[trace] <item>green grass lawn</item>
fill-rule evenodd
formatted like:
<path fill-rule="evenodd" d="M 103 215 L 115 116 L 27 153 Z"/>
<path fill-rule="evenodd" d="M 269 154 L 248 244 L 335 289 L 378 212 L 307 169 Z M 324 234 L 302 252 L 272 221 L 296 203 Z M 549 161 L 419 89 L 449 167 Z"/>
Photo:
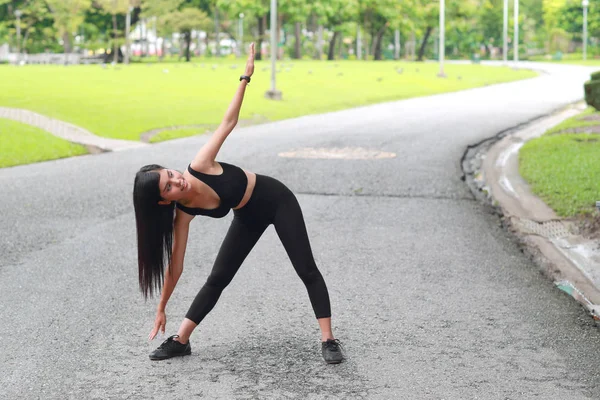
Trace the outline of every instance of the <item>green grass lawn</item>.
<path fill-rule="evenodd" d="M 196 128 L 184 128 L 180 129 L 165 130 L 151 137 L 149 141 L 151 143 L 155 143 L 172 139 L 185 137 L 192 136 L 206 132 L 206 129 Z"/>
<path fill-rule="evenodd" d="M 98 65 L 78 66 L 33 66 L 17 67 L 0 64 L 0 106 L 24 108 L 83 127 L 100 136 L 133 140 L 139 140 L 141 134 L 153 129 L 174 126 L 187 129 L 191 125 L 215 125 L 219 123 L 238 85 L 244 62 L 204 60 L 192 63 L 142 64 L 104 68 Z M 340 61 L 336 62 L 302 61 L 279 62 L 280 72 L 277 76 L 277 88 L 283 92 L 283 101 L 278 102 L 265 99 L 264 94 L 270 87 L 270 62 L 256 62 L 255 73 L 248 88 L 240 119 L 260 121 L 281 119 L 348 108 L 361 105 L 460 90 L 537 76 L 533 71 L 477 65 L 446 65 L 445 70 L 448 77 L 444 79 L 436 77 L 439 67 L 436 63 Z"/>
<path fill-rule="evenodd" d="M 600 114 L 590 107 L 584 114 L 572 118 L 552 129 L 539 138 L 529 141 L 521 148 L 519 156 L 520 168 L 520 173 L 529 183 L 533 192 L 545 201 L 559 215 L 565 217 L 572 217 L 589 214 L 594 210 L 596 200 L 600 200 L 600 134 L 594 133 L 558 133 L 563 130 L 580 128 L 582 131 L 591 126 L 600 126 Z M 598 121 L 594 122 L 581 120 L 586 115 L 598 115 Z"/>
<path fill-rule="evenodd" d="M 0 168 L 43 161 L 80 155 L 88 153 L 87 149 L 83 146 L 71 143 L 65 140 L 56 137 L 46 132 L 34 127 L 9 120 L 0 118 L 0 158 Z"/>
<path fill-rule="evenodd" d="M 529 57 L 527 61 L 546 62 L 562 64 L 569 64 L 587 66 L 600 66 L 600 58 L 591 54 L 588 54 L 587 58 L 584 62 L 582 53 L 573 53 L 571 54 L 563 54 L 562 59 L 560 60 L 555 60 L 552 55 L 548 55 Z"/>

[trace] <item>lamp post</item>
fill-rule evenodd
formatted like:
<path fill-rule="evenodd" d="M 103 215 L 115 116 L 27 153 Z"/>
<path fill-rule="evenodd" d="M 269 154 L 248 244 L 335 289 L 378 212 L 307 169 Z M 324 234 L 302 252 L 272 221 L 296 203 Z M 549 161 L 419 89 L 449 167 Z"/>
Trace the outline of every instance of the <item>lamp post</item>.
<path fill-rule="evenodd" d="M 361 60 L 362 58 L 362 44 L 361 31 L 360 24 L 357 24 L 357 28 L 356 51 L 357 60 Z"/>
<path fill-rule="evenodd" d="M 445 47 L 445 0 L 440 0 L 440 11 L 439 26 L 440 24 L 439 31 L 439 51 L 440 71 L 438 75 L 440 77 L 445 77 L 444 69 Z"/>
<path fill-rule="evenodd" d="M 277 19 L 277 0 L 271 0 L 270 24 L 271 50 L 271 89 L 265 93 L 265 97 L 275 100 L 281 100 L 282 96 L 282 93 L 276 89 L 276 68 L 277 46 L 277 32 L 278 28 Z"/>
<path fill-rule="evenodd" d="M 514 0 L 514 55 L 515 69 L 517 66 L 517 64 L 519 60 L 519 24 L 518 20 L 519 16 L 519 0 Z"/>
<path fill-rule="evenodd" d="M 583 12 L 583 60 L 587 60 L 587 37 L 588 33 L 587 24 L 587 20 L 588 10 L 589 0 L 582 0 Z"/>
<path fill-rule="evenodd" d="M 20 45 L 21 41 L 20 18 L 22 14 L 21 10 L 16 9 L 14 13 L 16 17 L 17 21 L 16 27 L 17 35 L 17 64 L 19 64 L 20 63 L 21 53 Z"/>
<path fill-rule="evenodd" d="M 133 7 L 130 6 L 126 15 L 126 30 L 125 34 L 126 42 L 126 48 L 124 64 L 129 64 L 131 47 L 130 42 L 130 38 L 131 14 L 132 10 L 133 12 Z"/>
<path fill-rule="evenodd" d="M 244 13 L 240 13 L 239 15 L 238 28 L 238 51 L 240 57 L 242 55 L 243 45 L 243 23 Z"/>
<path fill-rule="evenodd" d="M 394 59 L 397 60 L 399 59 L 400 51 L 400 33 L 399 29 L 395 29 L 394 34 Z"/>
<path fill-rule="evenodd" d="M 503 28 L 503 62 L 505 66 L 507 63 L 508 41 L 507 43 L 508 35 L 508 0 L 504 0 L 504 10 L 503 17 L 504 15 Z"/>

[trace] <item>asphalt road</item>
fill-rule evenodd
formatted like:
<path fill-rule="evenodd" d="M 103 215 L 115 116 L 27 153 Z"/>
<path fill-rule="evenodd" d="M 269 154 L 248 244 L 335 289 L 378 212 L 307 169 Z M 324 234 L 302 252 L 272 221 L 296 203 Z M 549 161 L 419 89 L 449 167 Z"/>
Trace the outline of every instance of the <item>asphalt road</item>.
<path fill-rule="evenodd" d="M 147 354 L 160 343 L 146 341 L 154 319 L 155 301 L 144 302 L 138 292 L 134 218 L 131 197 L 134 172 L 142 165 L 156 162 L 182 170 L 207 138 L 197 137 L 126 151 L 81 157 L 1 170 L 0 227 L 0 398 L 5 399 L 503 399 L 592 399 L 600 393 L 600 333 L 581 307 L 551 284 L 526 257 L 461 180 L 460 159 L 467 146 L 580 99 L 589 68 L 547 65 L 542 76 L 525 81 L 278 122 L 236 130 L 226 144 L 219 159 L 280 179 L 296 192 L 304 211 L 315 257 L 330 289 L 336 335 L 342 340 L 349 360 L 334 367 L 322 363 L 318 329 L 306 294 L 272 228 L 267 231 L 217 305 L 191 338 L 193 356 L 161 362 L 150 362 Z M 174 333 L 193 298 L 205 280 L 231 217 L 221 220 L 198 218 L 192 224 L 184 273 L 168 307 L 168 333 Z M 338 148 L 350 146 L 392 152 L 396 158 L 365 160 L 281 158 L 278 153 L 306 148 Z"/>

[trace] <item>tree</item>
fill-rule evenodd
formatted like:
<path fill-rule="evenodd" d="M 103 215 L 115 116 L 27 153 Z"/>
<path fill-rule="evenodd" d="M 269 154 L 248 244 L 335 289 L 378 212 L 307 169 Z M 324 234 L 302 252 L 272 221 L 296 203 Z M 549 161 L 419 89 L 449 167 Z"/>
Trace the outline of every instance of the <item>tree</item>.
<path fill-rule="evenodd" d="M 486 53 L 490 54 L 492 46 L 503 42 L 502 36 L 503 34 L 503 5 L 502 0 L 485 0 L 485 1 L 482 7 L 482 11 L 479 22 L 482 28 L 483 42 L 486 49 Z"/>
<path fill-rule="evenodd" d="M 310 3 L 303 0 L 281 0 L 280 5 L 278 9 L 280 14 L 286 18 L 288 22 L 292 23 L 294 27 L 295 44 L 294 47 L 294 59 L 301 59 L 301 44 L 302 40 L 301 35 L 301 25 L 306 22 L 307 19 L 311 12 L 311 8 Z"/>
<path fill-rule="evenodd" d="M 141 17 L 145 18 L 154 17 L 158 18 L 156 26 L 157 34 L 163 38 L 162 42 L 161 59 L 164 57 L 166 50 L 166 42 L 165 38 L 171 35 L 177 30 L 164 20 L 167 19 L 171 19 L 170 14 L 180 9 L 181 5 L 183 4 L 183 0 L 143 0 L 142 7 Z"/>
<path fill-rule="evenodd" d="M 182 34 L 185 42 L 185 58 L 188 63 L 190 59 L 191 32 L 195 29 L 207 29 L 211 24 L 211 20 L 204 11 L 196 8 L 188 8 L 190 7 L 175 11 L 159 19 L 159 23 L 161 26 L 163 31 L 170 29 L 174 32 L 178 32 Z"/>
<path fill-rule="evenodd" d="M 546 38 L 547 38 L 546 47 L 547 51 L 549 52 L 553 50 L 553 44 L 560 40 L 560 38 L 566 36 L 566 32 L 562 29 L 558 27 L 558 20 L 560 16 L 561 9 L 566 5 L 566 0 L 543 0 L 543 16 Z"/>
<path fill-rule="evenodd" d="M 113 34 L 113 53 L 112 51 L 113 62 L 118 62 L 119 60 L 118 53 L 119 55 L 119 39 L 118 41 L 119 33 L 117 21 L 117 15 L 123 15 L 127 13 L 130 7 L 136 7 L 140 5 L 140 0 L 94 0 L 98 5 L 106 11 L 112 16 Z"/>
<path fill-rule="evenodd" d="M 31 52 L 36 52 L 41 51 L 46 47 L 54 47 L 58 46 L 53 39 L 56 35 L 55 29 L 53 27 L 53 20 L 51 15 L 44 0 L 0 0 L 0 43 L 6 40 L 13 42 L 12 38 L 16 36 L 16 26 L 17 20 L 14 13 L 17 10 L 21 11 L 20 22 L 20 27 L 21 37 L 17 38 L 19 41 L 21 49 Z"/>
<path fill-rule="evenodd" d="M 57 35 L 63 40 L 64 51 L 66 55 L 72 51 L 71 43 L 72 34 L 77 31 L 78 27 L 83 23 L 85 13 L 91 6 L 91 0 L 45 0 L 54 20 L 54 25 L 57 31 Z"/>
<path fill-rule="evenodd" d="M 382 46 L 384 36 L 390 27 L 410 26 L 412 23 L 402 20 L 409 15 L 413 18 L 419 14 L 416 13 L 417 7 L 413 0 L 401 2 L 394 0 L 360 0 L 359 8 L 360 16 L 365 32 L 370 32 L 371 40 L 371 47 L 370 51 L 375 60 L 382 60 Z"/>
<path fill-rule="evenodd" d="M 330 41 L 328 55 L 328 60 L 333 60 L 335 52 L 335 44 L 341 32 L 342 24 L 351 21 L 356 21 L 358 16 L 358 0 L 331 0 L 327 1 L 318 1 L 313 4 L 313 12 L 317 17 L 319 24 L 323 25 L 334 33 Z"/>
<path fill-rule="evenodd" d="M 556 20 L 557 27 L 567 32 L 577 39 L 582 40 L 583 28 L 583 7 L 580 0 L 567 0 L 558 13 Z M 588 12 L 588 30 L 591 36 L 600 36 L 600 16 L 597 12 L 597 3 L 590 2 L 590 8 Z"/>
<path fill-rule="evenodd" d="M 256 39 L 257 44 L 256 49 L 257 49 L 255 59 L 260 61 L 262 58 L 262 44 L 265 38 L 265 34 L 267 23 L 267 15 L 270 10 L 270 0 L 218 0 L 217 5 L 221 8 L 228 11 L 230 15 L 238 15 L 242 12 L 250 18 L 256 18 L 258 30 L 258 36 Z"/>

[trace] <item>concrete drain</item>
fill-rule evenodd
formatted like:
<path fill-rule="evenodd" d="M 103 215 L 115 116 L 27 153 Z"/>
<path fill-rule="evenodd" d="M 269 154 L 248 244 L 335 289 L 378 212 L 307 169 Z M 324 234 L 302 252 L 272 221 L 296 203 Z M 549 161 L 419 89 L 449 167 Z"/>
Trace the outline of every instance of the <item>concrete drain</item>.
<path fill-rule="evenodd" d="M 355 160 L 378 159 L 395 158 L 396 154 L 391 152 L 387 152 L 356 147 L 346 147 L 342 148 L 304 148 L 287 152 L 282 152 L 278 154 L 280 157 L 291 158 L 327 159 L 350 159 Z"/>
<path fill-rule="evenodd" d="M 569 236 L 572 234 L 566 226 L 562 222 L 558 221 L 554 221 L 538 222 L 531 220 L 526 219 L 522 219 L 518 222 L 524 229 L 530 233 L 539 235 L 544 237 L 551 238 L 561 238 Z"/>

